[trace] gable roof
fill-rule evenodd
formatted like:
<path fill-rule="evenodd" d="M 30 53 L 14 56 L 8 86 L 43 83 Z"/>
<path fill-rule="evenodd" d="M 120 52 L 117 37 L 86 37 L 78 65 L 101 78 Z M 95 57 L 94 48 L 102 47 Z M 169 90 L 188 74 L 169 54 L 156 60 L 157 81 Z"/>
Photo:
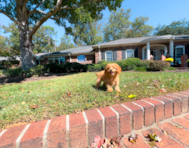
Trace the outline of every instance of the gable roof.
<path fill-rule="evenodd" d="M 93 50 L 92 46 L 79 46 L 81 47 L 77 47 L 68 49 L 55 52 L 46 53 L 42 53 L 34 54 L 34 57 L 39 58 L 45 56 L 53 55 L 66 54 L 71 54 L 84 53 L 88 53 L 93 51 Z"/>
<path fill-rule="evenodd" d="M 176 40 L 183 39 L 189 39 L 189 35 L 163 35 L 161 36 L 150 36 L 144 37 L 128 38 L 120 39 L 112 41 L 107 42 L 105 43 L 94 45 L 91 47 L 97 48 L 98 46 L 102 47 L 105 46 L 103 47 L 108 46 L 116 46 L 130 44 L 144 44 L 151 41 L 164 40 L 168 40 L 172 39 Z"/>

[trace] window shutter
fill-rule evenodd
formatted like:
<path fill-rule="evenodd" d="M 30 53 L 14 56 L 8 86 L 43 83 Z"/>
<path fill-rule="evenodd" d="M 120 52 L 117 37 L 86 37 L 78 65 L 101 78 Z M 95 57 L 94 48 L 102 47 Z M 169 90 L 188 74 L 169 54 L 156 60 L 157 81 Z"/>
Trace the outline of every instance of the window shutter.
<path fill-rule="evenodd" d="M 117 61 L 117 50 L 114 50 L 113 53 L 113 61 Z"/>
<path fill-rule="evenodd" d="M 125 50 L 122 50 L 122 59 L 123 59 L 127 58 L 125 56 Z"/>
<path fill-rule="evenodd" d="M 138 58 L 138 48 L 136 48 L 134 52 L 135 57 Z"/>
<path fill-rule="evenodd" d="M 103 54 L 101 54 L 102 56 L 101 60 L 105 60 L 105 51 L 100 52 Z"/>

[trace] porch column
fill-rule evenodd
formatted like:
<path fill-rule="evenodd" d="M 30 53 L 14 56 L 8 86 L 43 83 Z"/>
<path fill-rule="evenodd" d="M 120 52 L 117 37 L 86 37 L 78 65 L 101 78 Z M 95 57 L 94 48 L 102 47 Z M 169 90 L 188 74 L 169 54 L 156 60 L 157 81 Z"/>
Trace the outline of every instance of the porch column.
<path fill-rule="evenodd" d="M 40 64 L 40 60 L 38 60 L 39 62 L 39 66 Z"/>
<path fill-rule="evenodd" d="M 55 63 L 55 60 L 53 56 L 53 63 Z"/>
<path fill-rule="evenodd" d="M 146 56 L 147 60 L 150 60 L 150 42 L 147 42 L 146 51 Z"/>
<path fill-rule="evenodd" d="M 100 46 L 98 46 L 99 48 L 99 61 L 101 61 L 101 55 Z"/>
<path fill-rule="evenodd" d="M 170 40 L 169 45 L 169 56 L 172 58 L 174 58 L 173 51 L 174 47 L 174 43 L 173 40 Z"/>
<path fill-rule="evenodd" d="M 71 54 L 69 52 L 68 54 L 70 58 L 70 64 L 71 62 Z"/>

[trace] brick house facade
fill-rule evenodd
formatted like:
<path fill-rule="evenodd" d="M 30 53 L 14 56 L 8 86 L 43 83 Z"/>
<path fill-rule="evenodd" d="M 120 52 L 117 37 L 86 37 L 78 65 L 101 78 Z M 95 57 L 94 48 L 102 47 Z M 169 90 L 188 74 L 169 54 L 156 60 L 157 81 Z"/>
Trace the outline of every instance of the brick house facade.
<path fill-rule="evenodd" d="M 131 38 L 121 39 L 100 44 L 91 46 L 84 46 L 66 50 L 58 52 L 56 55 L 55 53 L 45 54 L 42 55 L 42 59 L 37 59 L 35 60 L 40 61 L 40 64 L 45 64 L 49 63 L 49 58 L 55 57 L 59 57 L 63 56 L 65 60 L 63 61 L 66 62 L 78 62 L 82 64 L 88 64 L 97 63 L 101 60 L 106 60 L 115 61 L 124 59 L 132 57 L 134 57 L 138 58 L 142 60 L 150 60 L 150 56 L 152 55 L 154 60 L 161 60 L 162 54 L 166 57 L 170 57 L 174 58 L 174 63 L 171 64 L 174 65 L 179 65 L 181 61 L 180 60 L 181 55 L 185 54 L 189 56 L 189 35 L 180 35 L 176 36 L 170 35 L 167 35 L 163 36 L 151 36 L 147 37 Z M 78 60 L 78 56 L 83 55 L 83 59 L 84 58 L 82 62 Z M 74 52 L 77 51 L 77 53 Z"/>

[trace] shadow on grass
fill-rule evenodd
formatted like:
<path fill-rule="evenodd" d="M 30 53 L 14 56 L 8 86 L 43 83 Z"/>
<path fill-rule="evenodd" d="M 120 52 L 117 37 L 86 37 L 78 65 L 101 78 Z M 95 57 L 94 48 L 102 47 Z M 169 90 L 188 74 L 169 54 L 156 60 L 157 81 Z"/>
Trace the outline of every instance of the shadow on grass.
<path fill-rule="evenodd" d="M 107 91 L 107 88 L 103 86 L 100 86 L 98 90 L 101 91 Z M 95 90 L 96 85 L 92 85 L 92 86 Z"/>
<path fill-rule="evenodd" d="M 23 77 L 25 76 L 12 77 L 8 77 L 2 76 L 0 78 L 0 84 L 15 83 L 29 82 L 42 80 L 46 80 L 54 78 L 62 77 L 63 76 L 72 75 L 77 74 L 82 72 L 75 72 L 73 73 L 45 73 L 41 76 Z"/>

